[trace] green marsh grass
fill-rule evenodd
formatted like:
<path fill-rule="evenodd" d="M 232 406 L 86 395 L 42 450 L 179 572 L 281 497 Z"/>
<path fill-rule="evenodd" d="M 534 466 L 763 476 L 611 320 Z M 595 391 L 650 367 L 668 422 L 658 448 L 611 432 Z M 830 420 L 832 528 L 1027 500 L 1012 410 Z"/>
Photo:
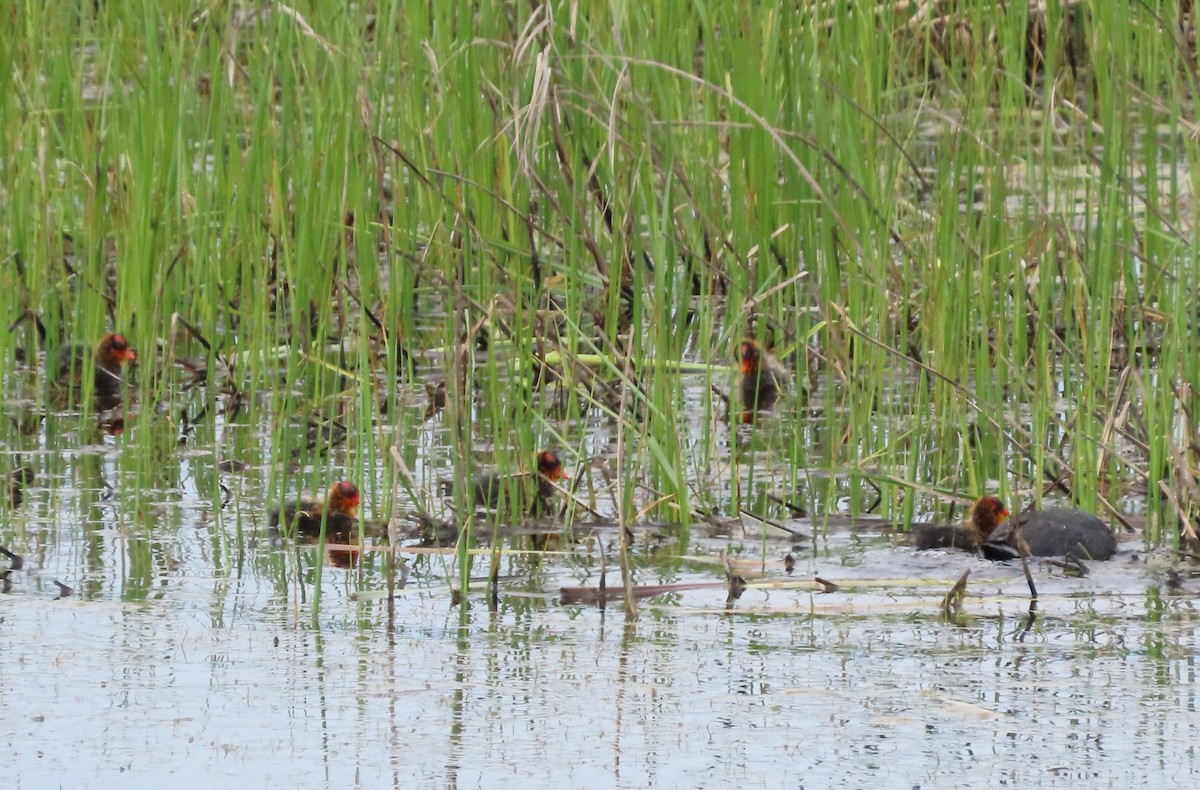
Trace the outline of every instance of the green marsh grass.
<path fill-rule="evenodd" d="M 214 444 L 264 466 L 266 481 L 223 508 L 219 475 L 198 485 L 237 542 L 261 527 L 265 508 L 347 477 L 362 488 L 365 513 L 384 520 L 409 503 L 393 496 L 385 450 L 395 442 L 427 487 L 454 476 L 454 508 L 465 514 L 467 482 L 478 466 L 530 471 L 536 449 L 552 445 L 598 486 L 597 466 L 619 475 L 621 496 L 599 492 L 618 521 L 649 517 L 680 523 L 679 553 L 687 549 L 692 510 L 783 512 L 763 495 L 803 491 L 813 516 L 872 508 L 905 520 L 993 490 L 1020 504 L 1048 497 L 1146 512 L 1149 541 L 1172 540 L 1200 506 L 1193 448 L 1200 366 L 1191 350 L 1198 288 L 1193 233 L 1195 63 L 1177 3 L 974 6 L 925 19 L 898 5 L 647 2 L 632 8 L 555 3 L 485 12 L 474 5 L 385 0 L 360 8 L 319 4 L 87 6 L 63 15 L 23 5 L 0 38 L 0 60 L 9 66 L 0 115 L 10 140 L 0 164 L 0 299 L 10 320 L 0 340 L 6 398 L 22 389 L 16 360 L 119 328 L 142 354 L 128 430 L 120 439 L 122 484 L 134 501 L 173 486 L 183 447 Z M 748 333 L 769 344 L 796 372 L 793 401 L 747 443 L 719 421 L 737 341 Z M 184 375 L 163 360 L 200 354 L 211 370 L 201 395 L 179 389 Z M 473 575 L 469 539 L 495 534 L 498 523 L 468 522 L 455 570 L 464 591 Z M 445 378 L 448 404 L 426 427 L 417 384 Z M 589 396 L 588 368 L 628 397 L 625 409 L 598 406 Z M 561 358 L 564 381 L 538 382 L 538 359 Z M 2 435 L 7 456 L 37 447 L 12 431 Z M 179 445 L 182 409 L 203 419 Z M 205 337 L 170 330 L 176 315 Z M 679 360 L 708 367 L 709 373 L 680 373 Z M 329 443 L 321 431 L 336 424 L 346 434 Z M 1148 482 L 1155 496 L 1128 494 Z"/>

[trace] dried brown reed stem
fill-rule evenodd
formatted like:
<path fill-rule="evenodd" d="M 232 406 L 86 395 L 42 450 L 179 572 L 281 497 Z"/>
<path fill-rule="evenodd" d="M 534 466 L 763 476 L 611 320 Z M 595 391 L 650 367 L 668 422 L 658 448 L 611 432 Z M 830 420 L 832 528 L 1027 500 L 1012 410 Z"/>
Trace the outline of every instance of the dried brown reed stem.
<path fill-rule="evenodd" d="M 942 600 L 942 612 L 945 619 L 952 621 L 958 620 L 963 614 L 963 606 L 970 569 L 966 569 Z"/>

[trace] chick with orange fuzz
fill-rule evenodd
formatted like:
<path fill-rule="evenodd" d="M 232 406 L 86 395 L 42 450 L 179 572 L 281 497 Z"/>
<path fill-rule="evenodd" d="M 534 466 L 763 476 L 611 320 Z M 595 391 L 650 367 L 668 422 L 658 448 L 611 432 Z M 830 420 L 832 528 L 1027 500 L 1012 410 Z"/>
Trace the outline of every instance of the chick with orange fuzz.
<path fill-rule="evenodd" d="M 960 525 L 919 525 L 914 528 L 914 543 L 918 549 L 943 548 L 961 548 L 973 551 L 978 550 L 986 559 L 1003 560 L 1019 558 L 1023 551 L 1030 556 L 1053 557 L 1069 555 L 1077 559 L 1108 560 L 1116 553 L 1117 543 L 1111 529 L 1093 514 L 1069 508 L 1050 508 L 1025 512 L 1012 516 L 1001 500 L 988 495 L 976 501 L 967 523 Z"/>
<path fill-rule="evenodd" d="M 768 355 L 754 339 L 746 338 L 740 344 L 740 368 L 742 375 L 740 386 L 743 423 L 752 423 L 757 414 L 772 410 L 787 385 L 787 375 L 783 368 Z"/>
<path fill-rule="evenodd" d="M 108 333 L 100 340 L 94 352 L 79 344 L 68 344 L 59 349 L 56 379 L 59 383 L 75 387 L 82 387 L 82 378 L 89 354 L 93 360 L 93 392 L 96 396 L 106 398 L 119 397 L 123 383 L 123 365 L 137 361 L 137 356 L 125 337 L 118 333 Z"/>
<path fill-rule="evenodd" d="M 358 531 L 357 514 L 361 499 L 358 488 L 350 481 L 341 481 L 331 486 L 326 497 L 322 500 L 302 499 L 271 511 L 269 515 L 269 526 L 284 530 L 294 529 L 297 534 L 311 537 L 319 535 L 324 523 L 326 535 L 336 535 L 345 538 Z"/>
<path fill-rule="evenodd" d="M 923 524 L 914 526 L 914 544 L 920 550 L 939 548 L 958 548 L 973 551 L 988 540 L 992 534 L 1010 514 L 1001 500 L 993 496 L 986 496 L 976 500 L 966 522 L 962 524 Z"/>
<path fill-rule="evenodd" d="M 475 507 L 495 509 L 499 507 L 503 491 L 507 498 L 516 498 L 516 510 L 521 511 L 527 510 L 536 513 L 545 512 L 557 490 L 555 483 L 569 478 L 557 453 L 550 450 L 541 450 L 536 457 L 536 473 L 506 473 L 499 470 L 488 470 L 480 472 L 472 478 L 470 490 Z M 444 492 L 449 493 L 453 488 L 453 481 L 443 480 L 441 484 Z"/>

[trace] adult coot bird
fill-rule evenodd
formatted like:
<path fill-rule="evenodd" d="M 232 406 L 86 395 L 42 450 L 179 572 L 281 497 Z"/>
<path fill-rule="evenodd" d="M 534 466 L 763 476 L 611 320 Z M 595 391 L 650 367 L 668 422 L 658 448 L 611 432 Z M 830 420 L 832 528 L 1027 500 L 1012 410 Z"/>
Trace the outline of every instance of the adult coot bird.
<path fill-rule="evenodd" d="M 994 531 L 986 542 L 981 543 L 980 548 L 985 557 L 991 559 L 1012 559 L 1020 556 L 1019 546 L 1024 542 L 1030 556 L 1064 556 L 1069 554 L 1078 559 L 1108 560 L 1116 553 L 1117 543 L 1111 529 L 1093 514 L 1067 508 L 1049 508 L 1043 510 L 1026 512 L 1011 517 Z"/>

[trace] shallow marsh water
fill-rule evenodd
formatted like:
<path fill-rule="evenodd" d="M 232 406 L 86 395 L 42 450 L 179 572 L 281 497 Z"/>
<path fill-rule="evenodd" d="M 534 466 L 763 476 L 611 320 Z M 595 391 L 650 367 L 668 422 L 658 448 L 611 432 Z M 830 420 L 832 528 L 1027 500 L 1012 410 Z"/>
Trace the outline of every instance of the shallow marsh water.
<path fill-rule="evenodd" d="M 754 524 L 696 525 L 685 562 L 653 556 L 642 529 L 636 580 L 642 584 L 713 582 L 712 588 L 675 591 L 641 603 L 641 620 L 628 624 L 616 603 L 607 610 L 559 603 L 560 587 L 598 584 L 600 543 L 616 539 L 608 527 L 565 552 L 505 555 L 497 609 L 489 611 L 481 586 L 466 616 L 451 603 L 452 562 L 445 554 L 408 552 L 409 573 L 389 626 L 381 552 L 367 552 L 354 569 L 327 565 L 316 548 L 272 540 L 265 531 L 266 445 L 224 437 L 220 450 L 251 464 L 239 472 L 217 471 L 218 447 L 191 446 L 157 490 L 130 491 L 135 477 L 122 462 L 132 439 L 95 432 L 93 419 L 51 416 L 33 437 L 9 438 L 38 474 L 20 507 L 3 509 L 3 544 L 27 558 L 0 604 L 0 675 L 7 711 L 0 724 L 14 787 L 179 786 L 555 786 L 938 787 L 977 783 L 1035 786 L 1124 786 L 1143 779 L 1194 781 L 1200 771 L 1195 590 L 1169 596 L 1147 569 L 1140 543 L 1127 540 L 1117 558 L 1077 580 L 1036 564 L 1040 615 L 1028 626 L 1028 590 L 1019 566 L 995 565 L 961 553 L 912 552 L 877 522 L 793 519 L 785 525 L 817 540 L 763 534 Z M 965 569 L 971 569 L 964 623 L 942 620 L 941 596 Z M 727 607 L 722 550 L 751 586 Z M 787 476 L 768 452 L 757 473 L 767 481 Z M 823 595 L 808 581 L 819 575 L 843 589 Z M 129 429 L 174 431 L 160 421 L 131 424 Z M 314 623 L 312 600 L 319 571 L 321 603 Z M 610 546 L 608 584 L 619 584 Z M 263 434 L 253 422 L 228 430 Z M 5 451 L 6 469 L 17 464 L 18 453 Z M 60 600 L 56 579 L 74 590 Z"/>
<path fill-rule="evenodd" d="M 384 3 L 81 4 L 74 10 L 24 3 L 0 38 L 12 76 L 0 188 L 4 322 L 0 352 L 0 475 L 24 465 L 35 475 L 18 507 L 0 478 L 0 544 L 24 557 L 0 592 L 0 736 L 5 787 L 963 787 L 1119 787 L 1197 783 L 1197 577 L 1169 587 L 1162 552 L 1147 554 L 1137 533 L 1081 580 L 1036 562 L 1037 618 L 1021 570 L 959 553 L 914 553 L 878 515 L 946 519 L 949 497 L 1003 492 L 1016 510 L 1053 476 L 1091 503 L 1102 495 L 1163 533 L 1196 514 L 1196 262 L 1194 4 L 892 4 L 891 14 L 860 14 L 862 4 L 504 4 Z M 457 558 L 403 541 L 407 583 L 390 598 L 379 536 L 358 558 L 271 537 L 266 512 L 284 499 L 347 477 L 361 486 L 369 519 L 420 505 L 453 520 L 436 484 L 464 459 L 506 467 L 541 445 L 558 449 L 599 523 L 576 507 L 565 539 L 538 553 L 529 534 L 504 534 L 494 609 L 480 579 L 456 606 Z M 39 351 L 104 328 L 129 332 L 143 367 L 124 425 L 49 408 L 33 376 Z M 710 384 L 738 392 L 726 355 L 746 332 L 780 351 L 808 394 L 756 428 L 724 426 Z M 646 399 L 617 420 L 582 394 L 521 387 L 544 350 L 571 364 L 628 352 Z M 633 581 L 669 590 L 639 604 L 640 617 L 561 601 L 560 588 L 618 584 L 615 511 L 636 517 Z M 425 419 L 425 384 L 460 370 L 478 387 L 472 413 Z M 942 596 L 969 569 L 964 616 L 943 619 Z M 490 355 L 470 366 L 426 350 L 483 342 Z M 393 442 L 416 479 L 394 496 Z M 206 385 L 172 363 L 195 354 L 212 368 Z M 1183 497 L 1169 508 L 1143 499 L 1162 482 Z M 740 598 L 727 602 L 727 566 L 749 580 Z M 419 356 L 428 381 L 408 382 L 404 354 Z M 764 533 L 743 509 L 790 529 Z M 696 508 L 690 529 L 679 526 L 676 506 Z"/>

